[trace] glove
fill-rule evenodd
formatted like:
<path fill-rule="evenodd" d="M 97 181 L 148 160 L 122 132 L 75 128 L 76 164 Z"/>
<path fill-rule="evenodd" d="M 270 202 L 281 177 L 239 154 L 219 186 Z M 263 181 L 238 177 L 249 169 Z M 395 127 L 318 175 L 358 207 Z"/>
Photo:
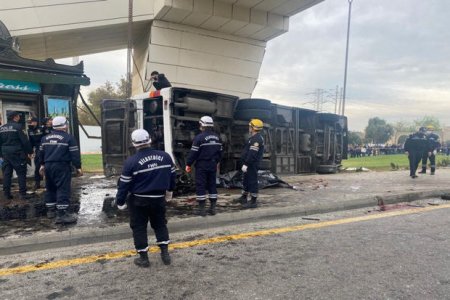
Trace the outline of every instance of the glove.
<path fill-rule="evenodd" d="M 435 156 L 437 154 L 437 150 L 434 150 L 433 153 Z"/>
<path fill-rule="evenodd" d="M 188 174 L 189 173 L 192 171 L 191 167 L 186 165 L 185 170 Z"/>
<path fill-rule="evenodd" d="M 117 200 L 115 197 L 114 200 L 111 201 L 111 207 L 113 207 L 113 208 L 117 206 L 118 209 L 122 211 L 126 209 L 127 209 L 127 205 L 125 202 L 125 204 L 121 206 L 117 204 Z"/>
<path fill-rule="evenodd" d="M 125 202 L 125 204 L 121 206 L 119 205 L 117 205 L 118 209 L 122 211 L 127 209 L 127 205 Z"/>
<path fill-rule="evenodd" d="M 242 168 L 241 169 L 243 173 L 246 173 L 247 172 L 248 166 L 246 165 L 242 165 Z"/>
<path fill-rule="evenodd" d="M 44 177 L 45 171 L 45 167 L 43 166 L 42 165 L 39 169 L 39 174 L 43 177 Z"/>
<path fill-rule="evenodd" d="M 432 152 L 428 152 L 428 153 L 429 158 L 432 154 Z"/>
<path fill-rule="evenodd" d="M 173 191 L 166 191 L 165 196 L 166 201 L 168 202 L 172 201 L 173 197 Z"/>

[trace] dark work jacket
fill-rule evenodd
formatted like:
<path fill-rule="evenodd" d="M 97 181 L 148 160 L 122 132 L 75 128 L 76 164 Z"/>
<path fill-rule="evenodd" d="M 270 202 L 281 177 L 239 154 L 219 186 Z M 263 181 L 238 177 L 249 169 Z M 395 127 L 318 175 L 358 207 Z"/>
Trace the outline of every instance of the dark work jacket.
<path fill-rule="evenodd" d="M 44 135 L 44 133 L 41 127 L 36 127 L 32 129 L 28 129 L 28 135 L 31 146 L 31 147 L 37 151 L 39 150 L 41 142 L 41 140 Z"/>
<path fill-rule="evenodd" d="M 156 90 L 160 90 L 164 88 L 171 87 L 171 85 L 167 78 L 166 78 L 164 74 L 159 74 L 158 77 L 158 81 L 154 81 L 153 84 Z"/>
<path fill-rule="evenodd" d="M 127 197 L 128 193 L 144 198 L 150 199 L 164 197 L 167 190 L 171 191 L 175 188 L 176 174 L 176 169 L 170 155 L 164 151 L 154 150 L 150 148 L 145 148 L 140 150 L 135 154 L 127 159 L 124 164 L 121 176 L 118 182 L 118 190 L 116 195 L 117 205 L 124 205 Z"/>
<path fill-rule="evenodd" d="M 250 137 L 247 142 L 241 155 L 241 160 L 243 164 L 248 165 L 258 165 L 261 160 L 262 160 L 264 149 L 264 140 L 261 134 L 260 133 L 256 133 L 256 134 Z"/>
<path fill-rule="evenodd" d="M 428 151 L 431 152 L 435 150 L 441 146 L 440 141 L 439 143 L 440 138 L 439 135 L 438 135 L 434 133 L 431 133 L 426 136 L 428 144 Z"/>
<path fill-rule="evenodd" d="M 410 152 L 418 152 L 422 153 L 426 151 L 427 151 L 428 142 L 427 141 L 426 136 L 422 133 L 418 132 L 413 134 L 412 134 L 408 137 L 406 141 L 405 140 L 404 150 Z"/>
<path fill-rule="evenodd" d="M 54 130 L 42 138 L 41 143 L 39 156 L 42 166 L 46 163 L 65 162 L 72 163 L 75 168 L 80 169 L 81 167 L 81 162 L 80 151 L 74 137 L 66 132 L 58 130 Z"/>
<path fill-rule="evenodd" d="M 31 145 L 22 129 L 22 127 L 19 123 L 12 121 L 8 121 L 8 123 L 0 127 L 0 156 L 9 154 L 18 153 L 30 154 L 33 152 Z"/>
<path fill-rule="evenodd" d="M 222 154 L 222 144 L 218 135 L 214 132 L 210 130 L 207 130 L 197 135 L 194 139 L 187 161 L 187 165 L 190 166 L 196 161 L 210 161 L 216 164 L 220 162 Z"/>

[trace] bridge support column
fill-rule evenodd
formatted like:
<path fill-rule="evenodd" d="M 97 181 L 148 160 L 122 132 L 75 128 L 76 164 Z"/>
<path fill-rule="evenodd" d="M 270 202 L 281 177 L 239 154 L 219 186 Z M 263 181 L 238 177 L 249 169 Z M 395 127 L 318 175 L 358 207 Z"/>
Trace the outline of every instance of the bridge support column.
<path fill-rule="evenodd" d="M 134 51 L 135 62 L 139 70 L 134 67 L 133 86 L 133 94 L 141 93 L 147 84 L 153 70 L 164 73 L 174 86 L 184 87 L 237 95 L 241 97 L 250 97 L 256 84 L 265 51 L 266 42 L 255 40 L 203 29 L 181 24 L 155 20 L 151 25 L 150 32 L 145 36 L 135 38 Z M 145 83 L 142 84 L 137 71 Z"/>

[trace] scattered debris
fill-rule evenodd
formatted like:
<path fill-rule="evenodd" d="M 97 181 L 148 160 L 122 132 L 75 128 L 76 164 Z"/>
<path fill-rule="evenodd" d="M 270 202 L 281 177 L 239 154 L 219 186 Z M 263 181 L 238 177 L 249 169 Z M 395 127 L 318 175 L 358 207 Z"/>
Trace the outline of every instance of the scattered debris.
<path fill-rule="evenodd" d="M 441 198 L 441 199 L 446 200 L 450 200 L 450 193 L 446 193 L 442 195 Z"/>
<path fill-rule="evenodd" d="M 260 189 L 271 187 L 285 187 L 295 189 L 293 186 L 282 180 L 277 176 L 271 172 L 266 170 L 258 170 L 258 185 Z M 242 171 L 232 171 L 219 176 L 220 185 L 225 188 L 242 188 L 243 184 L 243 180 Z"/>
<path fill-rule="evenodd" d="M 320 221 L 320 219 L 319 218 L 307 217 L 303 217 L 301 218 L 305 220 Z"/>

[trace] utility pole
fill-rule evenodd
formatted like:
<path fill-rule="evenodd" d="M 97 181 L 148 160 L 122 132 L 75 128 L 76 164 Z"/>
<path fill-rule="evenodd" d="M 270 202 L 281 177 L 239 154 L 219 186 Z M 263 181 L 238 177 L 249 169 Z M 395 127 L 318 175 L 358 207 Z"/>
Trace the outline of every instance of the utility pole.
<path fill-rule="evenodd" d="M 350 28 L 351 14 L 352 4 L 353 0 L 348 0 L 349 6 L 348 11 L 348 15 L 347 34 L 346 49 L 345 62 L 344 81 L 343 92 L 342 111 L 342 115 L 344 115 L 345 111 L 346 92 L 347 78 L 348 61 L 349 43 Z"/>

